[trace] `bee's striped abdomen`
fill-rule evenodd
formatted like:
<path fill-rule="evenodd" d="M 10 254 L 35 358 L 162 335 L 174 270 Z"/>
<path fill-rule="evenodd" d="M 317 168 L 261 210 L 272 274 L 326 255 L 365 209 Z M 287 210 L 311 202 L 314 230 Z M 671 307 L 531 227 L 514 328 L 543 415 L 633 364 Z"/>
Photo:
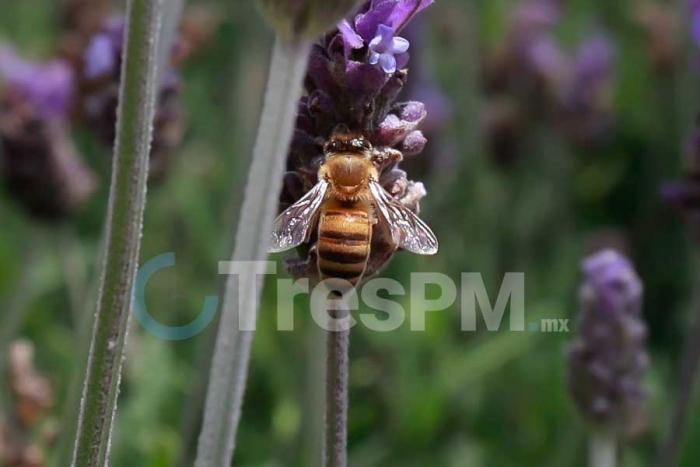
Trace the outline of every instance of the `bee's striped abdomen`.
<path fill-rule="evenodd" d="M 356 285 L 360 280 L 365 269 L 370 250 L 371 228 L 371 219 L 369 213 L 363 209 L 336 207 L 323 209 L 319 225 L 319 235 L 317 244 L 318 266 L 322 279 L 342 279 Z"/>

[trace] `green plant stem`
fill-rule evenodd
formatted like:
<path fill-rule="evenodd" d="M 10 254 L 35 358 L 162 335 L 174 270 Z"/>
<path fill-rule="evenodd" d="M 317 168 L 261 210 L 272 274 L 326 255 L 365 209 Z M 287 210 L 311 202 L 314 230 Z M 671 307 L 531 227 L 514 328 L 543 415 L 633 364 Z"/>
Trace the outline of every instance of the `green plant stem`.
<path fill-rule="evenodd" d="M 680 453 L 688 423 L 688 417 L 691 413 L 694 391 L 698 378 L 698 370 L 700 370 L 700 288 L 695 294 L 695 303 L 692 308 L 695 315 L 693 321 L 685 339 L 684 349 L 681 358 L 679 387 L 668 436 L 660 450 L 655 465 L 659 467 L 673 467 L 678 464 Z"/>
<path fill-rule="evenodd" d="M 614 436 L 605 432 L 596 431 L 590 434 L 589 443 L 589 467 L 615 467 L 617 464 L 617 442 Z"/>
<path fill-rule="evenodd" d="M 107 466 L 128 327 L 133 283 L 136 274 L 146 196 L 146 184 L 148 172 L 148 161 L 155 107 L 157 63 L 162 7 L 162 0 L 129 0 L 127 4 L 126 38 L 122 66 L 115 149 L 106 230 L 106 242 L 104 264 L 80 408 L 72 462 L 73 467 Z"/>
<path fill-rule="evenodd" d="M 301 342 L 303 342 L 305 367 L 303 379 L 302 406 L 302 423 L 298 441 L 299 449 L 299 464 L 308 467 L 319 467 L 323 464 L 324 460 L 320 454 L 323 450 L 324 436 L 324 419 L 318 415 L 324 412 L 325 402 L 325 354 L 319 351 L 326 343 L 326 332 L 311 320 L 303 323 L 304 331 L 300 336 Z M 309 312 L 308 308 L 304 311 Z"/>
<path fill-rule="evenodd" d="M 345 329 L 330 327 L 327 334 L 326 387 L 326 410 L 324 448 L 325 467 L 345 467 L 347 463 L 347 428 L 348 406 L 349 352 L 349 342 L 350 328 Z M 344 320 L 349 314 L 349 310 L 346 305 L 343 309 L 330 311 L 330 316 L 335 320 Z"/>
<path fill-rule="evenodd" d="M 268 79 L 266 94 L 238 227 L 232 261 L 264 261 L 268 255 L 270 234 L 276 213 L 288 148 L 292 137 L 298 98 L 302 96 L 302 84 L 311 43 L 306 42 L 290 43 L 278 38 L 275 43 Z M 246 323 L 245 329 L 255 323 L 262 284 L 260 280 L 245 278 L 232 275 L 228 278 L 207 393 L 203 423 L 198 444 L 196 467 L 229 467 L 233 455 L 248 371 L 253 331 L 241 330 L 240 323 Z M 263 275 L 265 264 L 258 264 L 253 267 L 255 274 Z"/>
<path fill-rule="evenodd" d="M 93 309 L 99 293 L 99 277 L 93 277 L 89 283 L 87 294 L 83 299 L 80 318 L 75 324 L 76 328 L 75 332 L 76 340 L 74 349 L 75 361 L 64 405 L 62 409 L 62 420 L 59 438 L 51 455 L 49 465 L 53 467 L 62 467 L 70 464 L 71 460 L 73 444 L 77 430 L 78 421 L 75 415 L 80 407 L 80 399 L 87 363 L 91 340 L 91 333 L 94 323 L 94 316 Z M 93 255 L 96 265 L 104 257 L 105 247 L 104 233 Z"/>

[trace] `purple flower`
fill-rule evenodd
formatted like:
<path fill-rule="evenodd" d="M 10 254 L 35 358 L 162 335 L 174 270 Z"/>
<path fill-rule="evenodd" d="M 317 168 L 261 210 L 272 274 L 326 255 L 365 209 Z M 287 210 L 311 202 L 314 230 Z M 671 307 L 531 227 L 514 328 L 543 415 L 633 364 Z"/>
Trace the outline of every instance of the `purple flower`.
<path fill-rule="evenodd" d="M 370 51 L 369 58 L 369 63 L 374 65 L 379 64 L 384 71 L 389 74 L 393 74 L 397 68 L 403 68 L 408 60 L 407 51 L 410 45 L 407 39 L 394 36 L 395 32 L 392 28 L 382 24 L 378 27 L 377 35 L 370 41 L 369 46 Z"/>
<path fill-rule="evenodd" d="M 649 360 L 646 348 L 647 329 L 641 315 L 643 289 L 642 284 L 629 260 L 615 250 L 604 250 L 587 258 L 583 264 L 585 280 L 581 288 L 581 301 L 582 313 L 579 321 L 578 338 L 567 351 L 569 389 L 576 405 L 589 423 L 611 429 L 622 435 L 636 431 L 642 423 L 646 397 L 641 381 Z"/>
<path fill-rule="evenodd" d="M 605 35 L 599 33 L 590 37 L 580 45 L 575 58 L 574 73 L 579 84 L 585 84 L 591 86 L 608 81 L 612 73 L 613 65 L 615 58 L 615 48 L 611 40 Z"/>
<path fill-rule="evenodd" d="M 125 25 L 123 17 L 118 16 L 110 18 L 105 22 L 102 28 L 91 37 L 83 54 L 83 58 L 84 68 L 83 73 L 85 78 L 90 80 L 120 72 L 119 67 L 124 38 L 124 31 Z"/>
<path fill-rule="evenodd" d="M 377 34 L 378 29 L 381 24 L 393 29 L 395 33 L 399 33 L 415 15 L 434 3 L 434 0 L 370 0 L 350 24 L 354 24 L 354 31 L 366 42 L 371 41 Z"/>
<path fill-rule="evenodd" d="M 90 129 L 94 131 L 106 146 L 111 147 L 115 139 L 116 117 L 123 45 L 125 29 L 124 17 L 112 17 L 105 21 L 102 27 L 88 41 L 82 55 L 82 72 L 79 76 L 81 93 L 80 106 L 81 116 Z M 172 153 L 182 140 L 185 122 L 184 115 L 179 103 L 180 81 L 177 72 L 171 68 L 166 71 L 160 92 L 156 114 L 150 163 L 150 179 L 158 178 L 167 172 Z M 173 54 L 178 53 L 174 46 Z"/>
<path fill-rule="evenodd" d="M 406 173 L 397 168 L 398 162 L 403 156 L 412 156 L 421 152 L 427 142 L 419 127 L 427 115 L 424 104 L 416 101 L 396 103 L 397 97 L 402 90 L 406 80 L 409 42 L 397 35 L 415 15 L 431 4 L 433 0 L 372 0 L 364 5 L 356 16 L 339 22 L 337 29 L 324 36 L 311 50 L 305 83 L 306 95 L 300 100 L 295 133 L 288 156 L 288 169 L 280 202 L 281 208 L 285 208 L 300 198 L 316 184 L 319 165 L 323 159 L 323 144 L 340 128 L 362 134 L 372 144 L 375 154 L 374 161 L 380 172 L 380 184 L 400 202 L 416 212 L 425 191 L 423 185 L 407 179 Z M 379 228 L 372 236 L 371 254 L 364 277 L 369 277 L 379 271 L 394 254 L 395 249 Z M 287 267 L 294 276 L 317 279 L 317 267 L 312 244 L 300 249 L 301 257 L 286 259 Z"/>
<path fill-rule="evenodd" d="M 117 59 L 114 54 L 114 44 L 107 35 L 100 34 L 93 38 L 85 52 L 85 66 L 84 73 L 86 78 L 91 79 L 95 79 L 102 75 L 112 73 L 117 65 Z"/>
<path fill-rule="evenodd" d="M 556 94 L 566 72 L 569 62 L 552 30 L 558 24 L 561 14 L 561 7 L 556 0 L 530 0 L 520 3 L 511 14 L 505 42 L 496 53 L 488 59 L 485 76 L 488 84 L 494 91 L 515 90 L 525 98 L 541 104 Z"/>
<path fill-rule="evenodd" d="M 527 68 L 538 76 L 549 81 L 553 84 L 561 78 L 568 63 L 568 58 L 556 40 L 551 35 L 542 35 L 532 40 L 529 46 L 525 52 Z"/>
<path fill-rule="evenodd" d="M 556 0 L 528 0 L 518 4 L 511 17 L 512 28 L 520 35 L 538 34 L 547 30 L 557 24 L 561 16 L 561 8 L 559 4 Z"/>
<path fill-rule="evenodd" d="M 581 43 L 575 56 L 573 66 L 572 75 L 565 89 L 559 104 L 559 122 L 568 138 L 576 144 L 583 146 L 594 146 L 606 140 L 613 126 L 611 110 L 611 91 L 613 84 L 614 61 L 616 56 L 613 42 L 605 35 L 599 33 L 591 36 Z"/>
<path fill-rule="evenodd" d="M 690 0 L 689 4 L 691 28 L 691 34 L 696 46 L 700 48 L 700 0 Z"/>
<path fill-rule="evenodd" d="M 26 100 L 33 108 L 35 112 L 45 118 L 66 117 L 72 108 L 75 92 L 75 85 L 74 74 L 68 63 L 62 60 L 55 60 L 45 63 L 35 63 L 26 61 L 17 56 L 10 48 L 5 47 L 0 50 L 0 75 L 7 86 L 22 94 Z"/>
<path fill-rule="evenodd" d="M 75 89 L 74 73 L 68 63 L 61 60 L 39 63 L 28 62 L 20 58 L 9 48 L 0 49 L 0 71 L 4 84 L 0 98 L 0 172 L 3 186 L 30 214 L 44 221 L 60 221 L 74 214 L 96 189 L 95 175 L 84 164 L 71 139 L 69 116 L 74 105 Z"/>

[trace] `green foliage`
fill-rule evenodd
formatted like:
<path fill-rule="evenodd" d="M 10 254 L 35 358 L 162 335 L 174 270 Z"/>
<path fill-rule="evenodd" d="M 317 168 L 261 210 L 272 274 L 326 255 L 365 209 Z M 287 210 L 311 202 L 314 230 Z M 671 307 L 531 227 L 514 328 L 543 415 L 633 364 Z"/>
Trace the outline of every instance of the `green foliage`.
<path fill-rule="evenodd" d="M 479 124 L 486 99 L 477 87 L 478 60 L 464 51 L 479 49 L 465 42 L 464 24 L 478 24 L 478 38 L 486 44 L 497 44 L 506 26 L 503 16 L 514 2 L 439 0 L 427 16 L 430 58 L 439 82 L 456 107 L 438 137 L 455 143 L 458 158 L 450 173 L 415 170 L 408 175 L 425 183 L 429 193 L 421 212 L 441 240 L 441 253 L 427 259 L 399 253 L 384 274 L 408 286 L 412 271 L 438 271 L 458 280 L 460 272 L 481 272 L 493 302 L 505 271 L 526 272 L 526 323 L 546 317 L 576 319 L 579 263 L 596 234 L 613 229 L 626 235 L 646 288 L 645 317 L 649 323 L 653 367 L 646 380 L 651 397 L 648 430 L 624 449 L 623 467 L 650 466 L 669 421 L 677 376 L 677 358 L 686 324 L 695 259 L 681 225 L 657 200 L 659 185 L 679 174 L 681 140 L 698 106 L 696 76 L 681 66 L 671 78 L 655 74 L 644 55 L 642 34 L 633 24 L 634 2 L 573 2 L 573 12 L 558 32 L 567 41 L 585 34 L 592 22 L 610 28 L 619 45 L 614 107 L 617 124 L 614 142 L 594 151 L 574 150 L 545 124 L 529 131 L 522 159 L 511 169 L 498 168 L 484 148 Z M 359 466 L 579 467 L 585 460 L 585 429 L 566 393 L 562 353 L 572 335 L 484 330 L 481 320 L 477 332 L 461 332 L 459 301 L 447 310 L 428 314 L 426 333 L 410 332 L 408 321 L 396 331 L 376 334 L 359 325 L 351 334 L 349 464 Z M 221 22 L 210 45 L 185 65 L 182 90 L 189 130 L 167 181 L 150 187 L 140 262 L 174 250 L 177 267 L 159 272 L 148 285 L 147 302 L 150 314 L 165 324 L 178 325 L 192 321 L 200 312 L 205 295 L 222 295 L 225 276 L 218 276 L 218 262 L 229 258 L 265 80 L 269 33 L 248 2 L 217 1 Z M 320 428 L 323 337 L 316 333 L 303 300 L 299 300 L 294 333 L 276 331 L 276 293 L 269 283 L 265 289 L 238 441 L 237 467 L 314 466 Z M 160 342 L 135 323 L 127 358 L 113 447 L 113 466 L 192 466 L 215 328 L 184 342 Z M 23 315 L 21 333 L 36 345 L 38 368 L 51 379 L 58 399 L 50 415 L 58 421 L 76 360 L 76 324 L 71 317 L 70 295 L 62 273 L 52 227 L 34 224 L 4 193 L 0 197 L 0 339 L 10 339 L 3 333 L 12 303 L 19 303 Z M 32 56 L 48 54 L 58 38 L 55 0 L 4 0 L 0 36 L 21 45 Z M 79 146 L 102 179 L 101 190 L 71 228 L 77 237 L 90 277 L 94 276 L 109 182 L 109 154 L 82 133 Z M 682 467 L 700 466 L 700 447 L 690 441 L 683 450 Z M 687 439 L 700 437 L 700 411 L 696 402 Z M 4 374 L 0 376 L 0 412 L 8 413 Z"/>

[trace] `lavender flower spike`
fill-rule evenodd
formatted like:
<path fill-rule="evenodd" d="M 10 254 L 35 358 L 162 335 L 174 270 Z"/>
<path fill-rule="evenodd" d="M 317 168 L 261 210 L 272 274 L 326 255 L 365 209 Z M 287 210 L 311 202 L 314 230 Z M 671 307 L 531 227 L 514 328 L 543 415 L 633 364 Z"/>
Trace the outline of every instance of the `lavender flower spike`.
<path fill-rule="evenodd" d="M 407 39 L 394 36 L 395 32 L 391 27 L 381 24 L 378 29 L 377 34 L 369 44 L 370 53 L 369 56 L 369 63 L 375 65 L 378 63 L 385 72 L 392 75 L 397 69 L 398 61 L 397 57 L 398 55 L 404 65 L 407 61 L 406 53 L 410 45 Z"/>
<path fill-rule="evenodd" d="M 97 182 L 94 173 L 85 165 L 70 136 L 70 115 L 74 105 L 76 84 L 74 73 L 67 62 L 59 60 L 42 63 L 28 62 L 17 56 L 12 49 L 4 47 L 0 49 L 0 79 L 5 83 L 0 93 L 0 184 L 34 217 L 47 222 L 61 221 L 74 215 L 96 189 Z"/>
<path fill-rule="evenodd" d="M 121 16 L 113 16 L 104 20 L 98 30 L 89 37 L 80 57 L 80 72 L 77 76 L 80 91 L 78 104 L 80 115 L 90 129 L 94 131 L 106 146 L 111 146 L 116 136 L 115 131 L 122 56 L 125 31 L 125 18 Z M 179 37 L 171 51 L 164 77 L 159 85 L 153 140 L 149 163 L 149 176 L 151 181 L 163 179 L 170 168 L 174 154 L 184 135 L 186 124 L 186 115 L 180 104 L 181 83 L 177 69 L 177 44 L 183 40 Z"/>
<path fill-rule="evenodd" d="M 6 85 L 21 93 L 23 97 L 42 118 L 67 117 L 73 103 L 75 91 L 75 80 L 73 72 L 69 64 L 61 60 L 56 60 L 40 64 L 23 60 L 9 47 L 0 45 L 0 76 Z"/>
<path fill-rule="evenodd" d="M 646 396 L 640 381 L 648 364 L 648 355 L 645 348 L 647 329 L 641 315 L 643 287 L 629 260 L 614 250 L 605 250 L 585 259 L 583 267 L 586 279 L 581 289 L 582 313 L 579 326 L 579 337 L 568 350 L 568 381 L 571 394 L 582 415 L 594 429 L 611 433 L 615 436 L 630 435 L 638 431 L 642 425 Z"/>
<path fill-rule="evenodd" d="M 338 127 L 343 127 L 360 134 L 371 143 L 376 153 L 375 161 L 380 173 L 379 182 L 393 197 L 413 211 L 418 213 L 420 200 L 427 194 L 422 183 L 409 180 L 406 173 L 397 167 L 402 157 L 414 157 L 422 151 L 427 141 L 419 128 L 427 115 L 424 104 L 416 101 L 398 103 L 396 99 L 403 88 L 408 74 L 408 41 L 396 36 L 416 14 L 432 4 L 432 0 L 373 0 L 365 3 L 356 16 L 344 20 L 312 48 L 305 80 L 306 94 L 299 101 L 295 132 L 289 152 L 280 209 L 284 209 L 297 201 L 317 183 L 318 168 L 323 158 L 323 142 L 327 141 Z M 396 248 L 380 229 L 375 229 L 372 234 L 370 256 L 363 278 L 368 278 L 380 271 L 394 255 Z M 314 252 L 315 238 L 307 246 L 299 249 L 300 256 L 285 259 L 286 267 L 293 276 L 319 281 L 317 259 Z"/>

